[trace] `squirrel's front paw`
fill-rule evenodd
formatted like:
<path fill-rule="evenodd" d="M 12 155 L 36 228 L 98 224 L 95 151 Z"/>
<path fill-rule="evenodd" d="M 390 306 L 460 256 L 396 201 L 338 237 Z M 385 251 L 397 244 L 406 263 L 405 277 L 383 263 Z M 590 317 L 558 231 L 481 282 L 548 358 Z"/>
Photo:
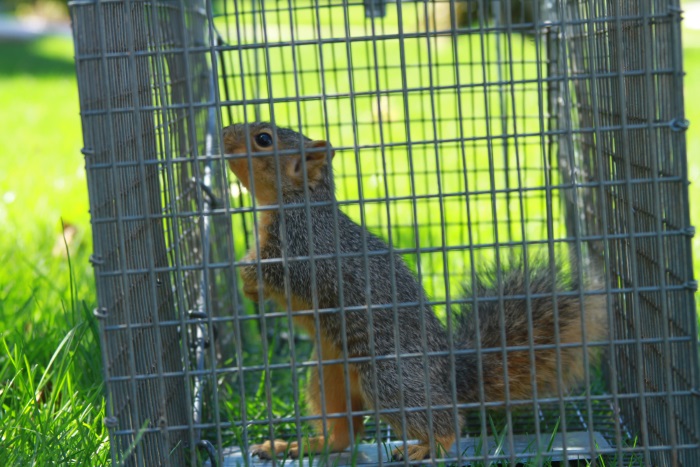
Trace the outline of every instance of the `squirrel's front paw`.
<path fill-rule="evenodd" d="M 281 454 L 287 453 L 291 458 L 296 458 L 300 454 L 296 442 L 289 443 L 282 440 L 274 440 L 272 441 L 267 441 L 261 444 L 250 446 L 249 451 L 252 456 L 257 456 L 261 459 L 269 460 Z"/>
<path fill-rule="evenodd" d="M 392 460 L 402 461 L 408 458 L 408 460 L 415 461 L 422 460 L 431 457 L 430 452 L 430 443 L 427 441 L 422 441 L 417 444 L 413 444 L 402 447 L 398 447 L 392 451 Z M 437 457 L 443 457 L 448 451 L 455 441 L 455 436 L 436 437 L 435 444 L 437 451 L 436 453 Z"/>
<path fill-rule="evenodd" d="M 241 276 L 243 283 L 243 292 L 246 297 L 251 300 L 255 302 L 259 302 L 259 293 L 257 277 L 257 271 L 255 266 L 246 266 L 241 269 Z"/>
<path fill-rule="evenodd" d="M 243 288 L 243 292 L 246 297 L 251 300 L 255 302 L 259 302 L 259 292 L 258 288 L 257 283 L 253 283 L 245 282 Z"/>

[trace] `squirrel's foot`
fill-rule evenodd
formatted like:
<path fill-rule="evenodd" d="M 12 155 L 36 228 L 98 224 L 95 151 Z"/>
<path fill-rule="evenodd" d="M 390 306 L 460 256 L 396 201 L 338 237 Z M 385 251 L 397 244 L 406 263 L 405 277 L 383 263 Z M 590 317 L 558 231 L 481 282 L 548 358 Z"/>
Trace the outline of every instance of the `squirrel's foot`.
<path fill-rule="evenodd" d="M 303 440 L 303 450 L 299 450 L 299 443 L 295 441 L 291 442 L 280 440 L 267 441 L 261 444 L 251 446 L 249 451 L 252 456 L 257 456 L 261 459 L 269 460 L 281 454 L 285 454 L 289 458 L 296 459 L 302 454 L 317 454 L 329 452 L 337 452 L 345 450 L 350 442 L 345 438 L 333 437 L 329 439 L 322 436 L 318 436 Z"/>
<path fill-rule="evenodd" d="M 418 444 L 414 444 L 405 446 L 405 452 L 403 448 L 397 448 L 392 451 L 392 460 L 401 461 L 407 458 L 412 461 L 422 460 L 430 457 L 430 443 L 427 441 L 423 441 Z M 455 436 L 436 439 L 435 447 L 437 451 L 436 453 L 437 457 L 441 457 L 447 451 L 451 448 L 455 440 Z"/>
<path fill-rule="evenodd" d="M 267 441 L 261 444 L 250 446 L 249 451 L 252 456 L 257 456 L 261 459 L 269 460 L 281 454 L 288 454 L 289 457 L 293 458 L 297 458 L 299 454 L 298 443 L 296 442 L 289 442 L 281 440 L 274 440 L 272 441 Z"/>

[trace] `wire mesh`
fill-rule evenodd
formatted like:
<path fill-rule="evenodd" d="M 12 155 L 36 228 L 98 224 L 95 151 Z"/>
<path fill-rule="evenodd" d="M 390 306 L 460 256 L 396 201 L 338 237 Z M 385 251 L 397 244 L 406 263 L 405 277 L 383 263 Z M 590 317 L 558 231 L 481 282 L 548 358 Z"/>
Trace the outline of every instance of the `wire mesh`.
<path fill-rule="evenodd" d="M 204 103 L 211 106 L 213 89 L 208 54 L 185 52 L 206 45 L 204 4 L 136 0 L 123 2 L 72 2 L 71 7 L 78 74 L 95 253 L 93 257 L 100 306 L 94 313 L 100 319 L 109 412 L 106 422 L 111 435 L 113 464 L 155 465 L 165 461 L 178 466 L 196 458 L 185 450 L 198 440 L 191 404 L 198 399 L 196 375 L 188 362 L 194 361 L 194 350 L 189 347 L 196 339 L 207 340 L 200 323 L 214 307 L 205 292 L 209 285 L 203 282 L 208 218 L 201 216 L 210 200 L 202 185 L 211 164 L 205 157 L 219 151 L 205 140 L 214 133 L 208 125 L 212 118 Z"/>
<path fill-rule="evenodd" d="M 697 287 L 693 279 L 689 238 L 693 233 L 688 224 L 685 147 L 682 83 L 682 63 L 680 43 L 680 5 L 676 2 L 571 2 L 563 11 L 565 44 L 559 57 L 568 64 L 569 75 L 562 85 L 569 88 L 570 106 L 577 129 L 568 146 L 560 145 L 560 157 L 581 168 L 576 177 L 582 183 L 594 181 L 600 185 L 581 196 L 578 201 L 588 214 L 583 234 L 602 237 L 594 245 L 599 255 L 610 257 L 609 276 L 619 293 L 615 300 L 610 369 L 613 393 L 635 395 L 618 400 L 641 444 L 659 449 L 644 450 L 644 465 L 695 465 L 698 461 L 698 407 L 693 388 L 697 387 L 697 337 L 693 292 Z"/>
<path fill-rule="evenodd" d="M 328 436 L 337 420 L 366 419 L 361 442 L 375 443 L 376 463 L 391 463 L 384 444 L 408 441 L 406 425 L 415 414 L 427 409 L 426 425 L 431 432 L 441 411 L 465 412 L 462 438 L 444 460 L 464 464 L 495 461 L 544 465 L 554 455 L 628 465 L 698 465 L 699 437 L 697 336 L 690 251 L 678 3 L 671 0 L 486 0 L 410 2 L 315 0 L 277 1 L 108 0 L 71 2 L 95 249 L 95 260 L 113 462 L 119 465 L 196 464 L 207 439 L 217 448 L 211 463 L 257 462 L 247 454 L 252 444 L 275 438 L 303 443 L 312 433 Z M 324 317 L 357 316 L 349 279 L 339 280 L 340 307 L 315 294 L 308 315 L 316 324 L 308 335 L 295 329 L 285 306 L 247 301 L 239 275 L 249 250 L 261 254 L 262 219 L 271 208 L 258 204 L 225 165 L 244 157 L 251 168 L 257 159 L 249 137 L 242 155 L 224 154 L 220 129 L 228 125 L 266 121 L 332 143 L 335 188 L 331 252 L 283 250 L 282 266 L 289 288 L 297 261 L 310 263 L 309 290 L 327 290 L 319 271 L 332 261 L 341 268 L 360 261 L 354 280 L 371 284 L 369 266 L 376 254 L 386 257 L 383 276 L 394 293 L 372 313 L 395 312 L 394 335 L 414 335 L 424 346 L 407 348 L 394 337 L 399 388 L 404 388 L 406 349 L 418 347 L 421 386 L 431 381 L 431 367 L 450 359 L 451 396 L 441 402 L 429 401 L 439 393 L 426 389 L 427 402 L 413 408 L 400 389 L 393 408 L 370 403 L 352 406 L 350 374 L 366 362 L 373 369 L 389 361 L 380 338 L 366 356 L 351 355 L 343 337 L 343 352 L 321 356 Z M 522 257 L 521 268 L 539 265 L 530 257 L 560 258 L 577 285 L 569 291 L 547 290 L 546 297 L 605 297 L 611 338 L 597 341 L 583 318 L 578 342 L 606 353 L 603 366 L 583 356 L 583 385 L 565 391 L 563 354 L 569 349 L 556 325 L 550 344 L 507 345 L 502 322 L 497 336 L 477 334 L 474 348 L 463 348 L 451 337 L 437 349 L 426 346 L 429 330 L 423 319 L 407 330 L 406 299 L 398 293 L 395 260 L 401 256 L 426 292 L 418 296 L 418 308 L 430 307 L 453 336 L 455 307 L 485 308 L 504 321 L 509 305 L 531 317 L 540 299 L 525 273 L 523 290 L 514 296 L 466 294 L 483 266 Z M 522 397 L 511 372 L 489 373 L 488 360 L 512 361 L 525 352 L 524 372 L 535 375 L 534 356 L 555 348 L 558 372 L 550 376 L 557 391 Z M 387 241 L 386 252 L 363 234 L 361 247 L 341 256 L 343 215 Z M 478 377 L 467 382 L 479 396 L 467 402 L 459 398 L 457 361 L 475 357 Z M 307 190 L 300 206 L 272 208 L 284 212 L 304 212 L 307 220 L 322 209 Z M 507 387 L 498 398 L 485 393 L 495 380 Z M 319 373 L 318 394 L 306 389 L 310 374 Z M 518 331 L 533 337 L 537 329 L 530 318 Z M 282 162 L 285 148 L 275 147 L 271 154 Z M 309 220 L 307 244 L 314 245 L 314 229 Z M 342 411 L 325 405 L 344 398 Z M 599 281 L 583 281 L 590 270 Z M 258 275 L 268 263 L 256 261 Z"/>

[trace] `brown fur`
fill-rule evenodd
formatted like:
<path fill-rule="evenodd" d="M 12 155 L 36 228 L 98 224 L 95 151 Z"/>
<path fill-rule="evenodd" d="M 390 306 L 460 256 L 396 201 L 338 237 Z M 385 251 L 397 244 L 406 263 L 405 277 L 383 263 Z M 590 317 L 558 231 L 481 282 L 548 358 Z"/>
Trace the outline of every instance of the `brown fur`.
<path fill-rule="evenodd" d="M 310 412 L 321 417 L 323 413 L 327 416 L 348 414 L 347 402 L 346 381 L 342 364 L 323 365 L 323 374 L 325 402 L 325 407 L 320 406 L 322 401 L 319 369 L 315 367 L 311 369 L 311 375 L 307 385 L 307 399 Z M 352 433 L 346 416 L 339 418 L 327 418 L 326 430 L 329 439 L 322 435 L 308 439 L 303 446 L 303 451 L 307 453 L 335 452 L 344 450 L 352 443 L 352 434 L 356 440 L 364 433 L 363 418 L 358 416 L 352 417 Z M 300 450 L 297 442 L 288 442 L 281 440 L 274 440 L 258 445 L 251 446 L 251 453 L 265 459 L 269 459 L 274 451 L 275 455 L 287 452 L 291 457 L 298 457 Z M 359 388 L 358 372 L 350 365 L 349 377 L 349 384 L 352 406 L 350 411 L 359 411 L 364 410 L 364 405 Z M 321 347 L 321 359 L 326 360 L 335 360 L 340 358 L 341 354 L 331 342 L 322 338 Z M 309 319 L 300 320 L 296 318 L 294 323 L 301 326 L 313 336 L 314 331 L 313 320 Z M 323 419 L 319 418 L 313 422 L 316 432 L 324 433 Z M 313 355 L 313 360 L 317 360 L 317 355 Z"/>
<path fill-rule="evenodd" d="M 273 210 L 261 211 L 257 235 L 261 259 L 271 260 L 258 265 L 243 266 L 241 274 L 248 299 L 272 298 L 285 310 L 290 304 L 294 321 L 313 336 L 319 324 L 321 360 L 374 355 L 382 358 L 350 364 L 350 380 L 346 382 L 342 364 L 323 365 L 326 414 L 343 414 L 347 417 L 327 419 L 328 440 L 321 435 L 308 440 L 308 451 L 341 451 L 353 442 L 347 416 L 351 410 L 377 409 L 394 430 L 420 442 L 406 448 L 410 460 L 422 459 L 430 454 L 430 437 L 443 449 L 449 450 L 456 439 L 455 426 L 461 426 L 463 420 L 451 410 L 433 409 L 429 421 L 427 406 L 449 406 L 455 398 L 461 402 L 479 402 L 479 381 L 483 381 L 487 401 L 503 400 L 506 392 L 518 399 L 532 397 L 530 353 L 526 351 L 508 352 L 505 364 L 501 352 L 482 354 L 483 375 L 477 372 L 479 365 L 473 353 L 456 357 L 457 395 L 452 395 L 450 379 L 451 369 L 448 357 L 422 357 L 408 357 L 404 355 L 448 350 L 448 335 L 429 305 L 397 305 L 401 303 L 424 303 L 428 301 L 422 286 L 399 256 L 390 254 L 387 244 L 355 223 L 330 203 L 335 200 L 331 166 L 333 151 L 328 142 L 311 140 L 298 133 L 263 123 L 230 126 L 224 130 L 225 151 L 230 154 L 250 154 L 248 158 L 229 160 L 230 167 L 244 185 L 252 191 L 259 205 L 276 206 Z M 535 345 L 554 344 L 554 307 L 551 294 L 577 288 L 560 269 L 550 276 L 548 268 L 537 267 L 530 271 L 529 290 L 525 290 L 525 277 L 519 264 L 503 271 L 503 281 L 493 281 L 491 270 L 468 294 L 478 297 L 502 296 L 507 342 L 501 343 L 499 306 L 491 302 L 478 307 L 481 342 L 477 343 L 475 313 L 467 305 L 458 316 L 461 325 L 456 337 L 459 348 L 493 348 L 529 344 L 528 313 L 532 316 Z M 559 336 L 562 343 L 581 343 L 581 306 L 576 296 L 561 296 L 557 299 Z M 534 366 L 539 394 L 556 392 L 558 368 L 555 350 L 536 350 Z M 583 371 L 583 346 L 561 349 L 561 378 L 566 387 L 578 381 Z M 585 302 L 588 342 L 605 337 L 604 300 L 588 296 Z M 267 458 L 288 450 L 293 457 L 299 455 L 299 445 L 276 440 L 252 447 L 251 453 Z M 322 415 L 319 369 L 312 369 L 306 399 L 313 414 Z M 313 309 L 312 303 L 323 309 L 344 309 L 344 313 L 323 313 L 313 317 L 293 313 Z M 274 147 L 260 148 L 255 137 L 263 131 L 274 139 Z M 533 299 L 529 310 L 525 301 L 507 298 L 531 292 L 546 297 Z M 361 416 L 353 416 L 352 423 L 355 437 L 363 432 Z M 352 407 L 347 407 L 346 387 L 350 389 Z M 387 410 L 399 408 L 419 409 L 399 413 Z M 253 249 L 245 259 L 254 262 L 257 257 Z M 504 364 L 507 369 L 509 386 L 505 387 Z M 288 206 L 321 202 L 304 208 Z M 393 455 L 400 458 L 405 454 L 398 448 Z M 282 266 L 282 258 L 296 258 Z"/>
<path fill-rule="evenodd" d="M 532 398 L 531 374 L 522 370 L 531 368 L 531 360 L 529 351 L 509 351 L 507 355 L 509 382 L 508 390 L 511 400 L 524 400 Z M 558 367 L 555 349 L 541 349 L 535 351 L 535 371 L 538 394 L 556 394 L 558 382 Z M 583 379 L 584 367 L 584 351 L 582 347 L 563 347 L 560 352 L 560 366 L 564 370 L 562 379 L 564 391 Z M 503 401 L 505 397 L 505 387 L 503 379 L 498 380 L 497 375 L 503 375 L 503 357 L 499 354 L 490 354 L 488 366 L 495 377 L 486 381 L 486 393 L 489 401 Z M 605 328 L 601 314 L 597 310 L 605 310 L 605 299 L 601 296 L 588 296 L 585 307 L 596 312 L 585 313 L 587 334 L 598 337 L 605 335 Z M 550 315 L 550 320 L 538 322 L 533 335 L 534 347 L 553 343 L 554 329 L 554 316 Z M 560 344 L 574 344 L 582 342 L 581 327 L 579 322 L 560 323 Z M 507 330 L 507 345 L 512 347 L 529 345 L 527 337 L 527 324 L 524 320 L 521 328 L 511 328 Z M 500 344 L 494 343 L 493 347 L 500 347 Z"/>
<path fill-rule="evenodd" d="M 555 344 L 555 333 L 558 327 L 560 344 L 579 344 L 583 343 L 581 305 L 577 296 L 569 294 L 559 296 L 557 303 L 558 326 L 555 326 L 554 303 L 550 294 L 575 291 L 580 287 L 572 281 L 575 272 L 565 273 L 561 265 L 556 265 L 552 272 L 540 257 L 529 261 L 530 271 L 529 290 L 525 287 L 522 263 L 518 261 L 505 263 L 501 269 L 500 287 L 494 269 L 478 275 L 476 286 L 466 292 L 468 296 L 487 297 L 502 296 L 507 347 L 529 346 L 527 304 L 525 299 L 508 298 L 524 294 L 527 289 L 531 294 L 545 296 L 531 299 L 532 340 L 535 348 L 533 364 L 528 350 L 507 350 L 508 387 L 505 386 L 503 355 L 500 351 L 482 354 L 483 361 L 485 393 L 488 401 L 504 401 L 507 390 L 511 400 L 524 400 L 532 398 L 533 390 L 530 369 L 534 367 L 535 379 L 539 396 L 557 394 L 560 374 L 563 392 L 582 380 L 584 372 L 584 354 L 591 351 L 580 345 L 560 348 L 558 363 L 556 349 L 537 349 L 538 346 Z M 480 347 L 486 349 L 498 349 L 502 347 L 500 332 L 500 310 L 497 301 L 485 301 L 479 307 Z M 586 322 L 587 341 L 598 341 L 606 336 L 605 297 L 601 295 L 585 295 L 583 318 Z M 471 304 L 466 304 L 460 315 L 461 321 L 461 340 L 468 349 L 476 346 L 476 323 Z M 478 402 L 478 386 L 472 391 L 464 391 L 462 400 L 469 402 Z M 461 375 L 472 380 L 476 375 Z"/>

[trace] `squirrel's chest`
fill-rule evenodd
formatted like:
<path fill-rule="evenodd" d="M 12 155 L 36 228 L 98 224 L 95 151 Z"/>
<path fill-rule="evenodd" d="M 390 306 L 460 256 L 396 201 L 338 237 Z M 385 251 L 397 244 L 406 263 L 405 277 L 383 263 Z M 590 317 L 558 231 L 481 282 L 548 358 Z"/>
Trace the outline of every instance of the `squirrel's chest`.
<path fill-rule="evenodd" d="M 265 248 L 265 253 L 260 255 L 266 258 L 294 257 L 310 255 L 312 241 L 315 254 L 330 253 L 324 233 L 307 222 L 306 216 L 295 213 L 286 213 L 284 223 L 280 220 L 279 212 L 267 211 L 260 216 L 259 223 L 259 233 L 258 237 L 261 247 Z M 313 216 L 311 221 L 318 222 Z"/>
<path fill-rule="evenodd" d="M 263 211 L 259 216 L 256 234 L 261 250 L 261 257 L 266 258 L 274 255 L 274 250 L 279 247 L 279 223 L 277 219 L 277 215 L 271 211 Z"/>

